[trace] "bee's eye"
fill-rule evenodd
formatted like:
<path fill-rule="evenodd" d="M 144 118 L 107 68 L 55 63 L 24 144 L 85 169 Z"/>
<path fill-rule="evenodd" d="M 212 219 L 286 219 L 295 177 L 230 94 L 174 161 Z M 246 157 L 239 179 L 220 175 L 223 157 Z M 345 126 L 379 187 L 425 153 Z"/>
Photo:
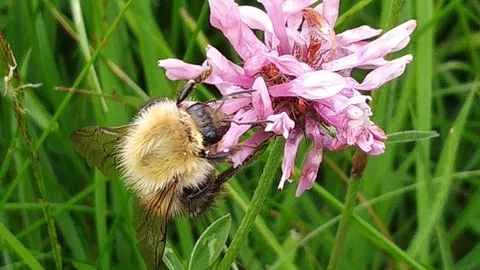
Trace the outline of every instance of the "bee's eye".
<path fill-rule="evenodd" d="M 212 144 L 217 142 L 218 141 L 217 134 L 214 130 L 211 130 L 204 133 L 204 135 L 205 139 L 207 143 L 208 144 Z"/>
<path fill-rule="evenodd" d="M 212 144 L 216 138 L 216 133 L 212 126 L 212 121 L 207 111 L 207 105 L 200 103 L 196 103 L 188 108 L 187 110 L 195 122 L 196 125 L 203 136 L 205 141 L 205 144 L 208 145 Z"/>

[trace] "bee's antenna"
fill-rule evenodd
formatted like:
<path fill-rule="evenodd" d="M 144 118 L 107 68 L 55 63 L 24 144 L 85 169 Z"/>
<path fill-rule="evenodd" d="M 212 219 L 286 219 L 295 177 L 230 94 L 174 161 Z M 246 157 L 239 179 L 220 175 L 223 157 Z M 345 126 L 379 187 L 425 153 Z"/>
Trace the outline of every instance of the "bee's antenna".
<path fill-rule="evenodd" d="M 258 90 L 252 89 L 247 89 L 245 90 L 239 91 L 230 93 L 223 96 L 221 101 L 219 105 L 216 109 L 216 110 L 220 110 L 223 106 L 225 103 L 228 97 L 229 97 L 242 94 L 247 94 L 252 93 Z"/>
<path fill-rule="evenodd" d="M 189 80 L 182 89 L 177 98 L 176 103 L 178 105 L 184 101 L 193 91 L 195 89 L 196 81 L 194 80 Z"/>
<path fill-rule="evenodd" d="M 179 94 L 177 98 L 176 104 L 179 105 L 192 93 L 195 88 L 196 85 L 201 83 L 207 79 L 211 74 L 213 70 L 213 68 L 207 61 L 207 69 L 201 73 L 195 78 L 188 81 L 182 89 Z"/>
<path fill-rule="evenodd" d="M 234 120 L 228 119 L 224 120 L 221 121 L 223 122 L 228 122 L 233 123 L 237 125 L 257 125 L 267 123 L 274 123 L 274 121 L 268 120 L 261 120 L 246 122 L 239 122 Z"/>

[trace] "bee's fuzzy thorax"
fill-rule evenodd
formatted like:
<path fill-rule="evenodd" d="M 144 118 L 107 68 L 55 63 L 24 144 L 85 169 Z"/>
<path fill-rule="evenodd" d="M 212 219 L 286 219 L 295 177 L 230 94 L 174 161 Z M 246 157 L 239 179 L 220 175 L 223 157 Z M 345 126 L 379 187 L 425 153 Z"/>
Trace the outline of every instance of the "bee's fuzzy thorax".
<path fill-rule="evenodd" d="M 140 113 L 133 122 L 127 134 L 119 145 L 119 168 L 123 175 L 125 183 L 141 198 L 147 199 L 153 196 L 158 196 L 159 191 L 163 190 L 174 181 L 178 181 L 176 188 L 177 193 L 182 193 L 184 188 L 193 189 L 198 189 L 216 170 L 212 163 L 203 158 L 199 158 L 200 154 L 205 151 L 203 144 L 203 138 L 193 122 L 192 118 L 184 109 L 180 108 L 173 101 L 165 100 L 151 105 Z M 174 202 L 170 213 L 171 217 L 178 215 L 185 211 L 180 204 Z M 161 214 L 166 213 L 167 203 L 156 210 Z M 171 201 L 166 198 L 166 202 Z"/>
<path fill-rule="evenodd" d="M 164 250 L 166 245 L 168 220 L 182 216 L 195 217 L 204 215 L 214 206 L 217 198 L 222 192 L 222 186 L 241 167 L 231 167 L 217 175 L 217 164 L 228 160 L 230 152 L 216 152 L 217 146 L 230 128 L 231 122 L 225 112 L 206 103 L 186 100 L 198 84 L 206 80 L 213 70 L 212 66 L 207 63 L 207 69 L 186 83 L 175 100 L 164 98 L 157 98 L 150 101 L 141 108 L 133 121 L 127 125 L 116 127 L 86 127 L 76 131 L 71 137 L 72 144 L 91 166 L 97 166 L 106 177 L 117 177 L 119 172 L 126 186 L 134 193 L 140 207 L 135 213 L 134 223 L 139 250 L 145 260 L 148 269 L 160 269 Z"/>

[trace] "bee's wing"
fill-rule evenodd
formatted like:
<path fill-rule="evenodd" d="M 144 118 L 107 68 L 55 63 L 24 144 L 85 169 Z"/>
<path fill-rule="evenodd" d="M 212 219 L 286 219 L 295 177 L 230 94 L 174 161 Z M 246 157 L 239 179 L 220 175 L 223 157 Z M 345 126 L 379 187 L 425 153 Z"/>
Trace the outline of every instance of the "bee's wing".
<path fill-rule="evenodd" d="M 167 230 L 168 220 L 175 197 L 175 192 L 177 184 L 177 181 L 172 181 L 172 183 L 168 186 L 159 194 L 150 199 L 145 206 L 138 204 L 135 210 L 133 223 L 136 230 L 137 246 L 148 269 L 160 269 L 167 240 Z M 161 216 L 156 213 L 156 208 L 165 203 L 166 201 L 168 205 L 165 216 Z"/>
<path fill-rule="evenodd" d="M 118 176 L 117 166 L 118 162 L 117 158 L 117 146 L 120 140 L 127 132 L 130 126 L 128 125 L 119 127 L 105 128 L 94 126 L 86 127 L 77 131 L 71 135 L 70 139 L 74 147 L 86 160 L 89 165 L 93 167 L 97 167 L 106 177 L 113 178 Z"/>

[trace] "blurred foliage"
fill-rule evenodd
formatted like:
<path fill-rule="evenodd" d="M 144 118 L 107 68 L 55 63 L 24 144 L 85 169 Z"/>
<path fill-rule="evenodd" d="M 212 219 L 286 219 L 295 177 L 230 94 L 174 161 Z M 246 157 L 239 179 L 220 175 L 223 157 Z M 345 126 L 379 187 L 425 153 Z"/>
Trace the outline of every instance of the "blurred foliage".
<path fill-rule="evenodd" d="M 41 170 L 40 183 L 44 185 L 47 194 L 41 194 L 28 153 L 32 150 L 21 135 L 11 97 L 4 85 L 0 85 L 0 264 L 5 269 L 33 267 L 38 263 L 47 269 L 54 269 L 59 262 L 50 243 L 57 242 L 61 250 L 61 263 L 65 269 L 130 269 L 141 265 L 131 224 L 131 196 L 118 179 L 106 180 L 97 169 L 90 168 L 72 146 L 68 138 L 76 130 L 88 125 L 112 126 L 127 124 L 144 102 L 150 98 L 162 96 L 173 98 L 184 82 L 170 82 L 156 64 L 158 60 L 172 57 L 199 64 L 205 60 L 204 41 L 216 47 L 235 63 L 242 63 L 221 33 L 209 25 L 208 1 L 103 0 L 0 0 L 0 23 L 17 61 L 21 83 L 42 85 L 16 89 L 26 96 L 22 104 L 30 137 L 38 154 Z M 427 141 L 388 145 L 385 154 L 370 158 L 362 183 L 355 215 L 427 268 L 458 269 L 478 269 L 480 265 L 480 194 L 478 186 L 480 178 L 480 108 L 478 104 L 480 64 L 480 4 L 474 0 L 405 0 L 392 26 L 392 0 L 359 1 L 341 0 L 340 23 L 335 29 L 338 33 L 364 24 L 384 30 L 414 17 L 419 22 L 408 47 L 396 55 L 412 53 L 415 57 L 403 76 L 374 93 L 374 121 L 388 133 L 414 129 L 439 132 L 440 136 Z M 298 269 L 324 269 L 331 254 L 340 212 L 333 197 L 343 201 L 354 149 L 337 153 L 326 153 L 315 187 L 298 198 L 294 196 L 297 183 L 287 184 L 283 191 L 273 186 L 249 236 L 243 244 L 236 260 L 241 269 L 284 269 L 294 264 Z M 210 223 L 230 212 L 232 220 L 230 238 L 238 228 L 263 169 L 266 154 L 240 172 L 227 184 L 224 197 L 209 214 L 194 220 L 183 218 L 170 223 L 169 244 L 186 264 L 197 239 Z M 408 268 L 404 261 L 379 243 L 379 236 L 354 222 L 348 237 L 339 269 L 363 269 Z M 219 94 L 211 86 L 203 86 L 194 94 L 197 100 L 207 100 Z M 53 216 L 57 240 L 47 226 L 48 215 L 43 210 L 47 202 Z M 309 142 L 302 142 L 297 161 L 299 168 L 310 146 Z M 259 6 L 256 2 L 244 0 L 238 3 Z M 358 3 L 368 4 L 357 11 Z M 83 89 L 75 93 L 67 89 Z"/>

